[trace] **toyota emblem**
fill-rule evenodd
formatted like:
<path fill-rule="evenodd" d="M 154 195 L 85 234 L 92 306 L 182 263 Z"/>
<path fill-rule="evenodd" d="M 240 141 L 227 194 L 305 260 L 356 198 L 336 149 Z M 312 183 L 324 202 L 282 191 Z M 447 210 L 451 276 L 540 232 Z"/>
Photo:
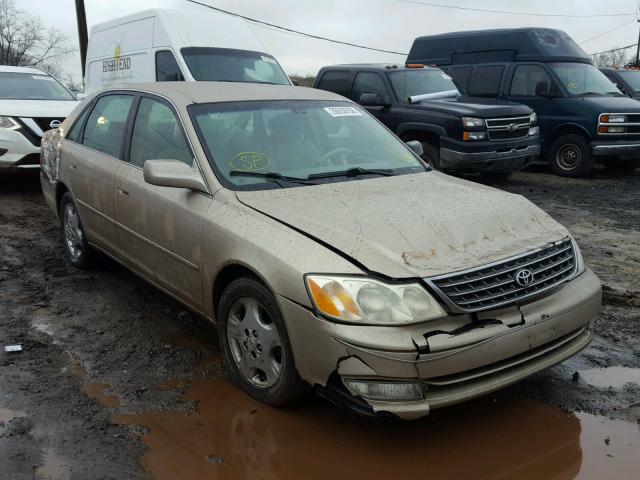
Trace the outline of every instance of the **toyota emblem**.
<path fill-rule="evenodd" d="M 52 120 L 49 125 L 51 129 L 54 129 L 59 128 L 62 122 L 60 120 L 54 119 L 56 120 Z"/>
<path fill-rule="evenodd" d="M 515 272 L 514 279 L 517 285 L 521 287 L 526 287 L 530 285 L 533 281 L 534 277 L 533 273 L 530 269 L 524 268 Z"/>

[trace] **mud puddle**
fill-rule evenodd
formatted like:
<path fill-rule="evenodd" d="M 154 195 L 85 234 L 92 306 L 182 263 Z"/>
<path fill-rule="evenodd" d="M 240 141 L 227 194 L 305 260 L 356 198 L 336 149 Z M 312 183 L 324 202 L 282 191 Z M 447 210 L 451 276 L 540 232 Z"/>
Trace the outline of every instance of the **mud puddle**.
<path fill-rule="evenodd" d="M 113 417 L 115 423 L 145 427 L 141 438 L 148 448 L 142 460 L 144 467 L 156 479 L 271 479 L 330 478 L 340 471 L 340 476 L 359 478 L 422 478 L 427 472 L 430 478 L 468 478 L 471 471 L 473 478 L 561 479 L 610 477 L 621 480 L 634 478 L 640 465 L 637 452 L 640 447 L 640 432 L 637 424 L 610 420 L 587 414 L 572 415 L 544 403 L 522 398 L 482 399 L 433 413 L 427 418 L 413 422 L 362 419 L 327 404 L 319 398 L 311 398 L 297 407 L 284 410 L 267 407 L 251 400 L 230 383 L 220 380 L 201 380 L 194 383 L 183 398 L 198 402 L 197 413 L 167 412 L 150 412 L 142 414 L 120 414 Z"/>
<path fill-rule="evenodd" d="M 594 386 L 604 388 L 623 388 L 628 384 L 635 384 L 640 385 L 640 368 L 633 368 L 621 366 L 615 366 L 606 368 L 598 368 L 582 371 L 580 373 L 580 377 L 586 382 Z"/>
<path fill-rule="evenodd" d="M 101 404 L 106 407 L 113 408 L 121 406 L 120 398 L 116 395 L 107 393 L 106 390 L 111 388 L 111 384 L 99 383 L 88 383 L 81 386 L 81 391 Z"/>

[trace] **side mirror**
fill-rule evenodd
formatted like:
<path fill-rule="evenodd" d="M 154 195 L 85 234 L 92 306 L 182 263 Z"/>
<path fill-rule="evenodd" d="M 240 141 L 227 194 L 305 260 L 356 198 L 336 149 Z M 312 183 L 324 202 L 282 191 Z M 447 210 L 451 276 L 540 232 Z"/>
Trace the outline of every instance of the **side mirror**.
<path fill-rule="evenodd" d="M 424 154 L 424 150 L 421 142 L 420 142 L 416 140 L 414 140 L 406 142 L 406 144 L 413 152 L 419 156 L 421 156 Z"/>
<path fill-rule="evenodd" d="M 87 98 L 87 94 L 83 92 L 73 92 L 77 99 L 77 100 L 81 101 Z"/>
<path fill-rule="evenodd" d="M 549 83 L 545 81 L 541 81 L 536 84 L 535 92 L 536 96 L 550 98 L 552 98 L 554 95 L 551 91 Z"/>
<path fill-rule="evenodd" d="M 207 188 L 201 176 L 190 166 L 178 160 L 147 160 L 144 165 L 143 173 L 145 182 L 158 186 L 177 188 L 181 188 L 208 193 Z"/>
<path fill-rule="evenodd" d="M 295 86 L 300 86 L 299 82 L 297 81 L 299 80 L 290 80 L 292 81 L 292 85 Z"/>
<path fill-rule="evenodd" d="M 371 93 L 363 93 L 360 97 L 359 101 L 360 105 L 372 107 L 377 106 L 381 106 L 385 108 L 390 108 L 391 104 L 389 100 L 385 94 L 385 96 L 381 96 L 377 94 Z"/>

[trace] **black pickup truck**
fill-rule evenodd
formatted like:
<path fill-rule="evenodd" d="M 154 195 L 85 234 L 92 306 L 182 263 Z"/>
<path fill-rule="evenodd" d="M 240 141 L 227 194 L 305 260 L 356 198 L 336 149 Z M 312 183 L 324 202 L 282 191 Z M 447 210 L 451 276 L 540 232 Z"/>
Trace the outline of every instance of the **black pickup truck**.
<path fill-rule="evenodd" d="M 463 97 L 450 77 L 440 69 L 416 65 L 399 66 L 395 65 L 359 64 L 322 67 L 317 76 L 313 87 L 334 92 L 358 102 L 404 141 L 419 140 L 423 146 L 425 159 L 436 169 L 448 171 L 480 173 L 487 177 L 497 180 L 508 177 L 512 172 L 522 169 L 534 161 L 540 152 L 537 118 L 532 109 L 522 104 L 492 99 Z"/>

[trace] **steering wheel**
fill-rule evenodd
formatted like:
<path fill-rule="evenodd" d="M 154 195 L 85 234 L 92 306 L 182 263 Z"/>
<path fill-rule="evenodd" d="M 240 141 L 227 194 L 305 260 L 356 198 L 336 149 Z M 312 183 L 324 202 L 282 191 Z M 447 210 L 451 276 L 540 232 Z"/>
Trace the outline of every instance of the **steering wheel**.
<path fill-rule="evenodd" d="M 353 152 L 351 149 L 344 147 L 338 147 L 340 148 L 335 148 L 329 151 L 322 156 L 320 161 L 322 165 L 326 165 L 329 166 L 333 165 L 338 166 L 343 165 L 343 166 L 348 164 L 347 157 L 353 154 Z"/>

